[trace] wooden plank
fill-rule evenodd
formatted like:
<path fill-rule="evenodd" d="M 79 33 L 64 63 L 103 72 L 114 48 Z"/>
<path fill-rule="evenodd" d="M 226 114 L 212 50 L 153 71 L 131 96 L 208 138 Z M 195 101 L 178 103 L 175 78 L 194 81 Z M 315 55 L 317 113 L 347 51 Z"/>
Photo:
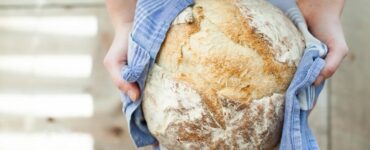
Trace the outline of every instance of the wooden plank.
<path fill-rule="evenodd" d="M 98 29 L 91 28 L 92 33 L 93 31 L 97 35 L 79 35 L 75 33 L 70 33 L 76 35 L 66 35 L 62 32 L 48 33 L 49 32 L 54 32 L 52 29 L 58 30 L 59 24 L 52 23 L 55 21 L 60 22 L 61 29 L 67 31 L 73 31 L 75 30 L 62 27 L 66 25 L 71 27 L 81 22 L 75 22 L 74 24 L 68 23 L 68 19 L 72 19 L 72 21 L 76 21 L 76 19 L 72 17 L 81 16 L 80 19 L 85 19 L 86 21 L 80 23 L 89 23 L 97 28 L 98 28 L 98 13 L 105 13 L 104 8 L 96 9 L 73 9 L 67 10 L 58 8 L 60 9 L 52 9 L 36 11 L 28 10 L 0 10 L 0 57 L 2 58 L 8 56 L 42 56 L 46 55 L 55 56 L 62 56 L 60 55 L 74 56 L 79 55 L 92 57 L 92 62 L 95 55 L 95 51 L 99 51 L 99 42 Z M 37 76 L 32 72 L 21 73 L 23 72 L 7 72 L 2 66 L 0 70 L 0 92 L 11 91 L 16 91 L 20 92 L 31 91 L 33 92 L 54 90 L 59 91 L 62 89 L 82 91 L 85 90 L 90 81 L 90 77 L 82 78 L 45 77 L 41 76 Z M 54 26 L 48 30 L 41 30 L 41 27 L 46 25 Z M 66 69 L 68 72 L 68 68 L 59 67 L 59 69 Z M 32 25 L 31 28 L 24 27 L 28 25 Z M 43 23 L 40 23 L 40 18 Z M 88 19 L 83 18 L 87 16 Z"/>
<path fill-rule="evenodd" d="M 55 54 L 87 54 L 99 48 L 96 42 L 99 38 L 98 33 L 99 31 L 98 18 L 101 13 L 105 14 L 106 12 L 103 6 L 102 8 L 84 8 L 66 9 L 58 8 L 43 10 L 19 10 L 15 9 L 11 10 L 0 10 L 0 43 L 0 54 L 12 54 L 17 53 L 26 54 L 45 53 L 52 52 Z M 80 28 L 84 31 L 80 32 L 73 28 Z M 84 23 L 85 27 L 77 26 Z M 66 31 L 69 33 L 63 33 L 62 31 Z M 76 34 L 72 32 L 76 30 Z M 59 29 L 60 31 L 54 31 Z"/>
<path fill-rule="evenodd" d="M 370 146 L 370 117 L 369 113 L 370 103 L 370 83 L 369 79 L 370 73 L 370 41 L 370 21 L 368 15 L 370 12 L 370 1 L 366 0 L 358 0 L 356 1 L 347 1 L 345 7 L 343 17 L 343 22 L 344 28 L 351 53 L 345 60 L 333 78 L 332 83 L 332 113 L 331 127 L 332 131 L 331 138 L 331 149 L 336 150 L 347 150 L 351 149 L 356 150 L 368 150 Z"/>
<path fill-rule="evenodd" d="M 9 9 L 10 8 L 38 8 L 57 7 L 77 7 L 75 6 L 84 7 L 91 7 L 91 6 L 95 7 L 104 6 L 104 0 L 77 0 L 79 1 L 73 0 L 14 0 L 4 0 L 0 1 L 0 7 L 3 8 Z"/>
<path fill-rule="evenodd" d="M 77 55 L 84 54 L 91 55 L 93 59 L 92 75 L 84 79 L 79 78 L 75 79 L 35 77 L 31 75 L 25 75 L 0 71 L 0 93 L 5 93 L 9 92 L 13 93 L 34 94 L 50 94 L 87 93 L 92 95 L 94 100 L 94 116 L 90 118 L 59 118 L 37 117 L 18 116 L 0 113 L 0 134 L 4 132 L 11 133 L 56 133 L 87 133 L 92 135 L 94 139 L 94 149 L 99 150 L 107 149 L 112 150 L 119 150 L 123 149 L 132 150 L 136 148 L 129 137 L 124 117 L 121 110 L 120 94 L 113 84 L 109 76 L 102 63 L 106 52 L 111 43 L 113 34 L 108 15 L 104 7 L 100 7 L 88 8 L 84 7 L 78 8 L 77 7 L 65 9 L 61 7 L 54 8 L 34 10 L 30 9 L 0 9 L 0 19 L 6 17 L 32 17 L 41 18 L 45 17 L 54 18 L 69 16 L 91 16 L 96 17 L 97 23 L 97 31 L 96 35 L 90 36 L 71 36 L 67 35 L 51 34 L 35 31 L 28 31 L 5 28 L 0 25 L 0 56 L 11 55 L 36 55 L 40 54 L 57 55 Z M 67 2 L 73 3 L 72 0 Z"/>
<path fill-rule="evenodd" d="M 94 149 L 99 150 L 105 149 L 114 150 L 122 150 L 120 149 L 134 150 L 135 148 L 131 141 L 131 139 L 129 138 L 127 129 L 123 120 L 120 111 L 114 110 L 109 111 L 104 114 L 100 114 L 99 116 L 90 118 L 68 118 L 37 118 L 27 117 L 19 118 L 6 116 L 2 116 L 0 123 L 2 126 L 0 132 L 11 133 L 24 133 L 35 134 L 39 133 L 54 134 L 54 135 L 62 133 L 62 134 L 77 133 L 86 133 L 91 135 L 94 139 Z M 104 107 L 104 105 L 100 105 L 100 107 Z M 114 111 L 114 113 L 110 112 Z"/>

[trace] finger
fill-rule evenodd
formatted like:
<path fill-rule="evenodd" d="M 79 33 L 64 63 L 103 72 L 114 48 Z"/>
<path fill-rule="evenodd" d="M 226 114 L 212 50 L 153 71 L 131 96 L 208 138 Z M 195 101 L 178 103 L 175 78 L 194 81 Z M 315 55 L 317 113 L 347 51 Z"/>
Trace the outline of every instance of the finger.
<path fill-rule="evenodd" d="M 124 67 L 120 67 L 116 69 L 114 70 L 116 70 L 120 69 L 117 74 L 119 79 L 117 79 L 121 81 L 119 82 L 122 82 L 123 89 L 125 89 L 127 95 L 134 101 L 136 101 L 140 96 L 140 92 L 139 87 L 136 82 L 131 83 L 126 81 L 122 79 L 121 75 L 121 71 L 123 71 L 126 67 L 125 65 Z"/>
<path fill-rule="evenodd" d="M 139 98 L 140 94 L 138 86 L 136 83 L 130 83 L 122 79 L 121 74 L 121 68 L 123 67 L 114 67 L 113 70 L 114 74 L 113 74 L 115 79 L 117 83 L 116 83 L 119 89 L 125 93 L 134 101 L 135 101 Z"/>
<path fill-rule="evenodd" d="M 122 79 L 121 74 L 121 69 L 126 66 L 124 64 L 108 63 L 105 62 L 107 68 L 111 76 L 111 77 L 118 88 L 118 89 L 126 94 L 134 101 L 138 99 L 140 95 L 140 92 L 137 84 L 135 83 L 130 83 Z"/>
<path fill-rule="evenodd" d="M 348 50 L 345 48 L 340 48 L 334 49 L 334 48 L 330 50 L 325 60 L 326 64 L 322 70 L 314 83 L 315 86 L 319 86 L 324 80 L 330 78 L 335 72 L 339 66 L 341 62 L 346 55 Z"/>
<path fill-rule="evenodd" d="M 316 79 L 314 83 L 314 86 L 318 87 L 325 79 L 322 75 L 319 75 Z"/>
<path fill-rule="evenodd" d="M 140 93 L 137 83 L 130 83 L 126 81 L 122 80 L 124 82 L 123 85 L 124 86 L 126 86 L 126 92 L 127 90 L 126 94 L 134 101 L 135 101 L 139 98 L 140 94 Z"/>

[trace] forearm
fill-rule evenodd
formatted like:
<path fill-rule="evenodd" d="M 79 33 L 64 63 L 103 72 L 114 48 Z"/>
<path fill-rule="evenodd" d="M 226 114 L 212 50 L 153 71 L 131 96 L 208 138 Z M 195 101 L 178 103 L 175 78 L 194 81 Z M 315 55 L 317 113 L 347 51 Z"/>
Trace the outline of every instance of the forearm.
<path fill-rule="evenodd" d="M 106 4 L 109 15 L 111 19 L 111 21 L 116 32 L 123 32 L 120 30 L 126 30 L 131 27 L 132 22 L 134 18 L 135 8 L 136 4 L 136 0 L 106 0 Z"/>
<path fill-rule="evenodd" d="M 324 18 L 328 18 L 335 19 L 339 20 L 343 9 L 345 0 L 298 0 L 298 5 L 300 8 L 308 24 L 312 24 L 311 22 L 319 19 L 317 19 L 317 17 Z"/>
<path fill-rule="evenodd" d="M 106 0 L 106 4 L 108 12 L 115 30 L 115 35 L 112 43 L 104 59 L 104 64 L 110 74 L 113 81 L 120 91 L 127 94 L 132 100 L 136 100 L 140 95 L 140 91 L 136 83 L 131 83 L 127 82 L 122 78 L 121 74 L 123 69 L 127 67 L 128 43 L 129 33 L 131 28 L 134 16 L 135 10 L 136 0 Z"/>
<path fill-rule="evenodd" d="M 308 26 L 312 33 L 318 38 L 322 41 L 327 44 L 332 44 L 332 42 L 344 43 L 344 37 L 342 30 L 340 19 L 345 1 L 343 0 L 298 0 L 298 4 L 304 16 Z M 336 33 L 336 37 L 343 37 L 342 39 L 337 38 L 334 41 L 334 37 L 328 38 L 326 34 L 328 33 Z M 331 32 L 327 30 L 334 30 Z"/>

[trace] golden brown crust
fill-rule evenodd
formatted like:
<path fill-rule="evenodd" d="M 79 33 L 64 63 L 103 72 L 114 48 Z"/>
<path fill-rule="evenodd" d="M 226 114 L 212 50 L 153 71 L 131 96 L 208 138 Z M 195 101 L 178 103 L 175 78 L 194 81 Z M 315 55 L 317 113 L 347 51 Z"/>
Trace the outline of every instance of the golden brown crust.
<path fill-rule="evenodd" d="M 213 15 L 223 19 L 217 19 L 216 21 L 207 19 L 215 25 L 216 25 L 218 30 L 235 43 L 239 45 L 253 50 L 258 53 L 263 60 L 263 70 L 262 74 L 266 76 L 273 76 L 272 82 L 270 86 L 266 86 L 262 84 L 247 85 L 239 89 L 241 95 L 240 99 L 244 100 L 257 99 L 267 95 L 271 95 L 274 93 L 281 93 L 285 91 L 290 81 L 295 70 L 295 66 L 290 66 L 286 64 L 278 62 L 274 59 L 273 52 L 279 50 L 274 50 L 268 45 L 271 45 L 268 40 L 264 38 L 261 34 L 255 33 L 255 29 L 248 24 L 248 20 L 243 17 L 239 10 L 234 4 L 227 1 L 219 1 L 219 3 L 215 3 L 213 7 L 208 6 L 207 8 L 216 10 L 218 11 L 212 11 Z M 192 35 L 200 31 L 200 25 L 204 17 L 202 5 L 197 4 L 194 9 L 195 17 L 195 23 L 189 24 L 181 24 L 173 26 L 169 31 L 158 58 L 158 64 L 163 67 L 173 72 L 181 73 L 184 78 L 180 79 L 189 82 L 193 79 L 184 79 L 187 78 L 192 78 L 192 72 L 183 71 L 180 67 L 182 67 L 196 63 L 201 63 L 210 67 L 214 76 L 242 76 L 246 73 L 245 70 L 250 69 L 249 62 L 254 59 L 233 58 L 233 56 L 213 55 L 193 61 L 189 61 L 183 62 L 183 51 L 194 51 L 189 44 L 190 39 Z M 211 80 L 209 88 L 213 88 L 218 91 L 226 86 L 227 82 L 216 83 Z M 191 57 L 203 57 L 196 54 Z M 246 64 L 240 67 L 235 64 Z M 215 9 L 221 6 L 222 5 L 223 9 Z M 199 89 L 199 91 L 207 91 L 204 89 Z M 204 3 L 205 5 L 209 3 Z"/>
<path fill-rule="evenodd" d="M 217 121 L 221 127 L 225 127 L 219 102 L 220 96 L 242 102 L 257 99 L 277 93 L 284 93 L 290 81 L 295 70 L 295 66 L 290 66 L 286 64 L 278 62 L 274 59 L 274 51 L 278 51 L 271 48 L 269 41 L 260 34 L 255 32 L 255 28 L 251 27 L 248 23 L 249 21 L 240 12 L 234 2 L 228 1 L 221 1 L 215 2 L 201 1 L 194 6 L 194 11 L 195 22 L 190 24 L 180 24 L 172 26 L 168 33 L 160 52 L 157 63 L 162 67 L 176 74 L 175 76 L 179 76 L 178 80 L 190 86 L 200 93 L 209 109 L 215 116 Z M 263 61 L 263 65 L 255 64 L 256 58 L 251 58 L 247 56 L 233 55 L 222 55 L 222 49 L 213 48 L 212 50 L 221 52 L 216 54 L 209 52 L 206 57 L 199 54 L 200 49 L 194 49 L 190 42 L 191 38 L 198 32 L 207 32 L 207 30 L 201 31 L 201 23 L 206 21 L 217 27 L 217 30 L 237 45 L 243 50 L 243 47 L 255 51 Z M 199 72 L 195 72 L 191 69 L 184 70 L 181 68 L 196 68 L 198 64 L 202 64 L 206 70 Z M 188 51 L 192 54 L 190 58 L 184 58 L 183 51 Z M 253 82 L 256 78 L 264 83 L 258 82 Z M 201 76 L 205 74 L 209 75 L 205 78 Z M 238 78 L 234 81 L 229 79 Z M 225 79 L 218 81 L 215 79 Z M 222 7 L 221 10 L 216 8 Z"/>
<path fill-rule="evenodd" d="M 261 33 L 257 33 L 256 28 L 248 24 L 255 18 L 243 16 L 238 7 L 235 0 L 198 0 L 193 8 L 194 22 L 189 24 L 177 24 L 172 26 L 168 32 L 157 59 L 157 64 L 172 76 L 174 81 L 185 85 L 196 91 L 201 98 L 201 102 L 206 112 L 201 118 L 195 121 L 175 122 L 170 123 L 165 132 L 153 134 L 159 139 L 164 138 L 168 135 L 177 133 L 177 143 L 171 140 L 162 142 L 163 144 L 174 145 L 184 142 L 200 142 L 196 148 L 201 148 L 203 143 L 208 143 L 211 149 L 227 149 L 231 146 L 237 149 L 240 145 L 240 139 L 231 139 L 232 143 L 226 143 L 222 140 L 212 141 L 212 131 L 204 129 L 204 126 L 214 129 L 229 130 L 230 126 L 237 126 L 231 132 L 241 132 L 229 134 L 235 134 L 234 138 L 240 138 L 239 134 L 246 141 L 253 141 L 254 147 L 258 149 L 269 149 L 277 143 L 276 137 L 280 134 L 280 130 L 274 131 L 281 123 L 281 113 L 277 111 L 281 109 L 283 100 L 280 96 L 276 101 L 280 100 L 281 104 L 272 104 L 273 98 L 267 99 L 271 103 L 268 106 L 257 104 L 256 100 L 272 96 L 276 93 L 284 94 L 296 69 L 294 65 L 277 61 L 275 55 L 283 50 L 272 47 L 272 42 Z M 236 114 L 229 114 L 224 112 L 250 113 L 255 112 L 260 115 L 245 114 L 244 118 L 238 125 L 230 124 Z M 268 119 L 277 123 L 260 133 L 251 127 L 258 125 L 263 126 L 264 119 Z M 181 114 L 190 111 L 178 106 L 177 113 Z M 265 141 L 254 138 L 274 139 L 270 141 Z M 283 17 L 280 13 L 276 17 Z"/>

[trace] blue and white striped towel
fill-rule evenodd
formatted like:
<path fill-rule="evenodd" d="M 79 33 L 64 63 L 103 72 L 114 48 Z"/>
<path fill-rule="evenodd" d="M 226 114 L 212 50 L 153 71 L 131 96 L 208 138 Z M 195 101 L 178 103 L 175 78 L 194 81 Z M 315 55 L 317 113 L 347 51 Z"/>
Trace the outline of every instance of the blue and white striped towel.
<path fill-rule="evenodd" d="M 181 11 L 193 3 L 193 0 L 137 0 L 133 29 L 129 39 L 128 65 L 122 72 L 122 78 L 129 82 L 137 82 L 142 94 L 144 88 L 146 79 L 150 69 L 154 63 L 158 52 L 169 28 L 172 22 Z M 142 95 L 137 101 L 133 102 L 126 94 L 122 94 L 123 108 L 123 112 L 125 113 L 128 124 L 129 131 L 132 139 L 137 147 L 141 147 L 157 143 L 156 139 L 151 134 L 149 131 L 144 118 L 141 106 L 142 100 Z"/>
<path fill-rule="evenodd" d="M 137 82 L 141 91 L 143 91 L 148 73 L 154 62 L 161 45 L 172 22 L 180 12 L 193 3 L 193 0 L 138 0 L 135 15 L 133 31 L 131 33 L 128 58 L 128 67 L 122 71 L 122 78 L 130 82 Z M 310 49 L 306 51 L 299 65 L 296 73 L 286 94 L 284 122 L 282 139 L 280 145 L 280 150 L 310 149 L 308 150 L 318 149 L 317 143 L 307 124 L 308 111 L 312 109 L 314 102 L 321 90 L 323 85 L 316 88 L 311 85 L 320 72 L 324 65 L 324 60 L 320 57 L 320 53 L 316 49 L 326 48 L 325 46 L 312 44 L 306 48 Z M 146 124 L 141 107 L 142 95 L 138 100 L 134 102 L 126 95 L 122 93 L 122 99 L 124 106 L 123 110 L 126 116 L 130 133 L 133 140 L 137 147 L 141 147 L 157 143 L 156 139 L 151 135 Z"/>

